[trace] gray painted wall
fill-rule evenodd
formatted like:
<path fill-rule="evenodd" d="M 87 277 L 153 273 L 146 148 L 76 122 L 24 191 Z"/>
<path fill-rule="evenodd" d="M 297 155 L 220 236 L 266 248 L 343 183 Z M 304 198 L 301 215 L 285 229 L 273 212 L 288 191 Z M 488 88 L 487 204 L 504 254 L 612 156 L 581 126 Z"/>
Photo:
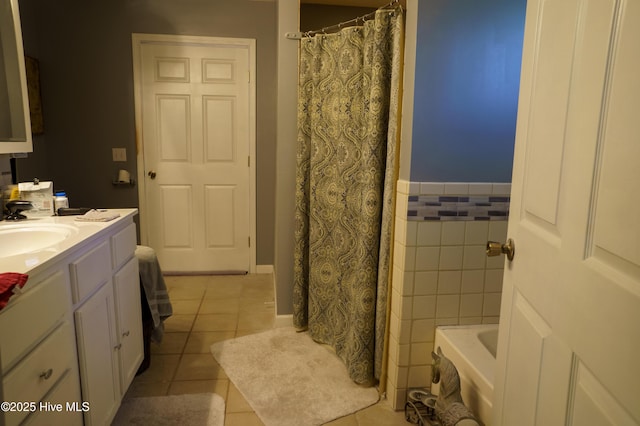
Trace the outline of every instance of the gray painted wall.
<path fill-rule="evenodd" d="M 278 0 L 278 65 L 277 124 L 277 173 L 276 185 L 275 254 L 274 270 L 276 290 L 276 314 L 284 315 L 293 313 L 294 247 L 295 184 L 296 166 L 297 114 L 297 84 L 291 83 L 297 81 L 298 49 L 299 42 L 284 38 L 285 33 L 299 31 L 299 13 L 298 0 Z"/>
<path fill-rule="evenodd" d="M 250 38 L 257 40 L 257 189 L 257 265 L 270 265 L 274 263 L 275 186 L 277 47 L 277 10 L 275 1 L 225 0 L 121 0 L 99 1 L 61 0 L 20 0 L 26 54 L 39 59 L 45 134 L 34 138 L 34 152 L 26 159 L 18 159 L 18 180 L 23 181 L 37 177 L 41 180 L 53 180 L 56 188 L 66 190 L 72 206 L 103 207 L 138 207 L 137 188 L 115 187 L 110 183 L 120 168 L 127 168 L 133 176 L 137 174 L 131 42 L 131 33 L 151 33 Z M 115 147 L 126 147 L 127 163 L 113 163 L 111 149 Z"/>
<path fill-rule="evenodd" d="M 300 4 L 300 31 L 312 31 L 317 30 L 343 22 L 374 12 L 376 9 L 372 8 L 341 6 L 336 6 L 313 4 Z"/>

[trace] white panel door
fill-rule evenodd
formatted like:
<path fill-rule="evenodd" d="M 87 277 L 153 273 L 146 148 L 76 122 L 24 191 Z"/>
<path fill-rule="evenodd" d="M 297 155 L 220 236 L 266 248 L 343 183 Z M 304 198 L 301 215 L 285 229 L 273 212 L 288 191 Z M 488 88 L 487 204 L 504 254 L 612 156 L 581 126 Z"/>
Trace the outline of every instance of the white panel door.
<path fill-rule="evenodd" d="M 515 241 L 515 257 L 505 268 L 493 418 L 492 425 L 640 425 L 640 195 L 640 3 L 636 0 L 528 0 L 508 237 Z"/>
<path fill-rule="evenodd" d="M 254 90 L 251 78 L 254 59 L 254 40 L 194 37 L 134 35 L 134 62 L 138 61 L 136 80 L 139 108 L 138 128 L 142 130 L 143 164 L 139 174 L 145 191 L 141 194 L 141 215 L 143 235 L 148 245 L 154 248 L 164 271 L 180 272 L 250 271 L 252 267 L 251 239 L 255 226 L 252 176 L 255 171 L 251 159 L 255 135 Z"/>

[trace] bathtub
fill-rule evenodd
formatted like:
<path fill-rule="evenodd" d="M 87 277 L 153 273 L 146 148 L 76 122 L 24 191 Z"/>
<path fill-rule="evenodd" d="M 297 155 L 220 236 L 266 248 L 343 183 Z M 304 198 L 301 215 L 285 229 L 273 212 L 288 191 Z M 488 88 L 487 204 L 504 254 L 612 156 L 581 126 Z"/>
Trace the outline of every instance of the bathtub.
<path fill-rule="evenodd" d="M 441 326 L 436 329 L 434 352 L 439 346 L 442 350 L 443 354 L 453 362 L 457 369 L 461 380 L 461 393 L 465 405 L 470 408 L 484 425 L 490 425 L 495 364 L 495 357 L 497 345 L 498 325 L 490 325 L 446 326 Z M 439 384 L 432 384 L 432 393 L 437 394 L 439 390 Z"/>

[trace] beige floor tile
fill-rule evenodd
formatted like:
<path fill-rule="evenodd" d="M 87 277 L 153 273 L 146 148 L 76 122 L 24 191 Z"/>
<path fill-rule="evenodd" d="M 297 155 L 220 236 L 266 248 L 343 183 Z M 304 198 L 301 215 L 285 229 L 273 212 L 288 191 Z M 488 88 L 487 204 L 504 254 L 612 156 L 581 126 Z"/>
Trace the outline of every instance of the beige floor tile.
<path fill-rule="evenodd" d="M 240 329 L 272 329 L 275 320 L 275 316 L 273 312 L 241 312 L 238 317 L 237 328 Z"/>
<path fill-rule="evenodd" d="M 324 424 L 324 425 L 329 426 L 360 426 L 357 419 L 355 414 L 351 414 L 351 415 L 346 416 Z M 369 426 L 378 423 L 372 423 L 368 425 L 362 425 L 365 426 Z"/>
<path fill-rule="evenodd" d="M 244 397 L 238 390 L 234 384 L 230 380 L 229 388 L 226 401 L 226 413 L 248 412 L 252 412 L 253 408 L 249 404 Z"/>
<path fill-rule="evenodd" d="M 169 382 L 139 382 L 134 380 L 126 393 L 124 398 L 146 397 L 155 396 L 164 396 L 168 394 L 168 390 L 171 383 Z"/>
<path fill-rule="evenodd" d="M 229 380 L 221 379 L 223 380 L 201 380 L 179 381 L 173 381 L 169 388 L 168 395 L 175 395 L 190 394 L 201 393 L 213 393 L 217 394 L 223 398 L 227 395 L 229 384 Z"/>
<path fill-rule="evenodd" d="M 195 300 L 175 300 L 171 301 L 173 312 L 174 315 L 181 314 L 197 314 L 201 304 L 201 299 Z"/>
<path fill-rule="evenodd" d="M 273 274 L 248 274 L 243 276 L 243 284 L 255 284 L 269 286 L 273 287 L 274 281 Z"/>
<path fill-rule="evenodd" d="M 203 380 L 224 379 L 228 379 L 228 378 L 221 366 L 217 363 L 211 354 L 184 354 L 182 357 L 178 366 L 174 380 Z"/>
<path fill-rule="evenodd" d="M 239 309 L 240 312 L 269 312 L 275 316 L 275 305 L 272 301 L 265 298 L 257 298 L 241 298 Z"/>
<path fill-rule="evenodd" d="M 165 332 L 190 332 L 192 328 L 196 315 L 188 315 L 176 314 L 178 315 L 173 315 L 164 321 Z"/>
<path fill-rule="evenodd" d="M 358 425 L 364 426 L 365 425 L 374 425 L 397 426 L 406 426 L 407 422 L 405 418 L 404 411 L 394 411 L 387 400 L 383 400 L 374 405 L 359 411 L 355 415 L 358 421 Z"/>
<path fill-rule="evenodd" d="M 264 426 L 264 424 L 258 417 L 255 413 L 251 412 L 252 413 L 227 413 L 225 416 L 225 426 Z"/>
<path fill-rule="evenodd" d="M 165 335 L 161 345 L 152 344 L 151 366 L 146 372 L 135 378 L 125 397 L 151 396 L 192 393 L 213 392 L 226 398 L 226 413 L 225 426 L 263 426 L 262 422 L 211 354 L 210 347 L 215 342 L 257 333 L 275 327 L 276 319 L 273 298 L 273 276 L 269 274 L 253 275 L 214 276 L 165 276 L 175 314 L 165 322 Z M 375 405 L 327 424 L 333 426 L 407 425 L 403 411 L 395 412 L 387 401 L 382 401 Z"/>
<path fill-rule="evenodd" d="M 158 344 L 152 342 L 150 346 L 151 352 L 153 354 L 180 354 L 183 352 L 189 333 L 187 332 L 167 332 L 163 334 L 162 342 Z"/>
<path fill-rule="evenodd" d="M 218 299 L 222 298 L 226 299 L 231 298 L 237 298 L 241 296 L 242 293 L 243 283 L 237 280 L 229 280 L 227 281 L 214 281 L 209 283 L 207 287 L 206 292 L 204 296 L 205 299 Z"/>
<path fill-rule="evenodd" d="M 217 331 L 236 331 L 238 320 L 237 314 L 204 314 L 202 315 L 198 315 L 195 320 L 192 331 L 196 332 Z"/>
<path fill-rule="evenodd" d="M 164 277 L 165 282 L 169 291 L 177 289 L 205 289 L 209 280 L 209 277 L 204 275 L 196 275 L 180 276 L 170 275 Z"/>
<path fill-rule="evenodd" d="M 227 313 L 231 313 L 235 314 L 239 312 L 240 301 L 239 298 L 224 298 L 220 299 L 204 299 L 202 303 L 198 312 L 200 314 L 212 314 Z"/>
<path fill-rule="evenodd" d="M 169 289 L 169 296 L 170 300 L 174 301 L 185 300 L 201 300 L 205 293 L 205 288 L 199 288 L 177 287 L 179 288 Z"/>
<path fill-rule="evenodd" d="M 164 275 L 163 278 L 165 282 L 168 291 L 170 291 L 176 288 L 181 287 L 183 286 L 185 281 L 185 277 L 179 276 L 170 276 Z"/>
<path fill-rule="evenodd" d="M 247 278 L 242 284 L 242 293 L 244 297 L 255 292 L 259 294 L 264 294 L 268 295 L 269 293 L 273 294 L 273 280 L 268 280 L 262 279 L 262 276 L 258 275 L 253 275 Z"/>
<path fill-rule="evenodd" d="M 273 300 L 274 296 L 273 284 L 268 284 L 257 282 L 259 283 L 245 283 L 243 286 L 242 297 L 249 298 L 263 298 L 267 300 Z"/>
<path fill-rule="evenodd" d="M 260 299 L 266 304 L 275 304 L 275 299 L 272 290 L 266 290 L 254 289 L 252 290 L 247 290 L 242 293 L 240 297 L 247 299 Z"/>
<path fill-rule="evenodd" d="M 212 344 L 221 341 L 231 339 L 235 337 L 235 333 L 231 331 L 226 331 L 222 332 L 191 332 L 184 349 L 184 353 L 205 353 L 210 354 L 210 348 Z"/>
<path fill-rule="evenodd" d="M 236 338 L 259 333 L 266 331 L 266 329 L 245 329 L 247 330 L 238 329 L 235 334 Z"/>
<path fill-rule="evenodd" d="M 151 360 L 149 368 L 144 372 L 135 378 L 134 381 L 143 383 L 144 382 L 168 382 L 172 380 L 176 371 L 180 359 L 180 355 L 172 355 L 156 354 L 151 356 Z"/>

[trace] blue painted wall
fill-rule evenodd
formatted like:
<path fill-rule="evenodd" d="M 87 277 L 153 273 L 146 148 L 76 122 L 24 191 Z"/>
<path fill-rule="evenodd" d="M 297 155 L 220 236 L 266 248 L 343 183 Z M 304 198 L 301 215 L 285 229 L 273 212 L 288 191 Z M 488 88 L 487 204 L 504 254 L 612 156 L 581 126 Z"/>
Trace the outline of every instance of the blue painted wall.
<path fill-rule="evenodd" d="M 411 170 L 411 181 L 454 182 L 510 182 L 511 178 L 526 0 L 424 0 L 419 2 L 419 13 Z"/>

